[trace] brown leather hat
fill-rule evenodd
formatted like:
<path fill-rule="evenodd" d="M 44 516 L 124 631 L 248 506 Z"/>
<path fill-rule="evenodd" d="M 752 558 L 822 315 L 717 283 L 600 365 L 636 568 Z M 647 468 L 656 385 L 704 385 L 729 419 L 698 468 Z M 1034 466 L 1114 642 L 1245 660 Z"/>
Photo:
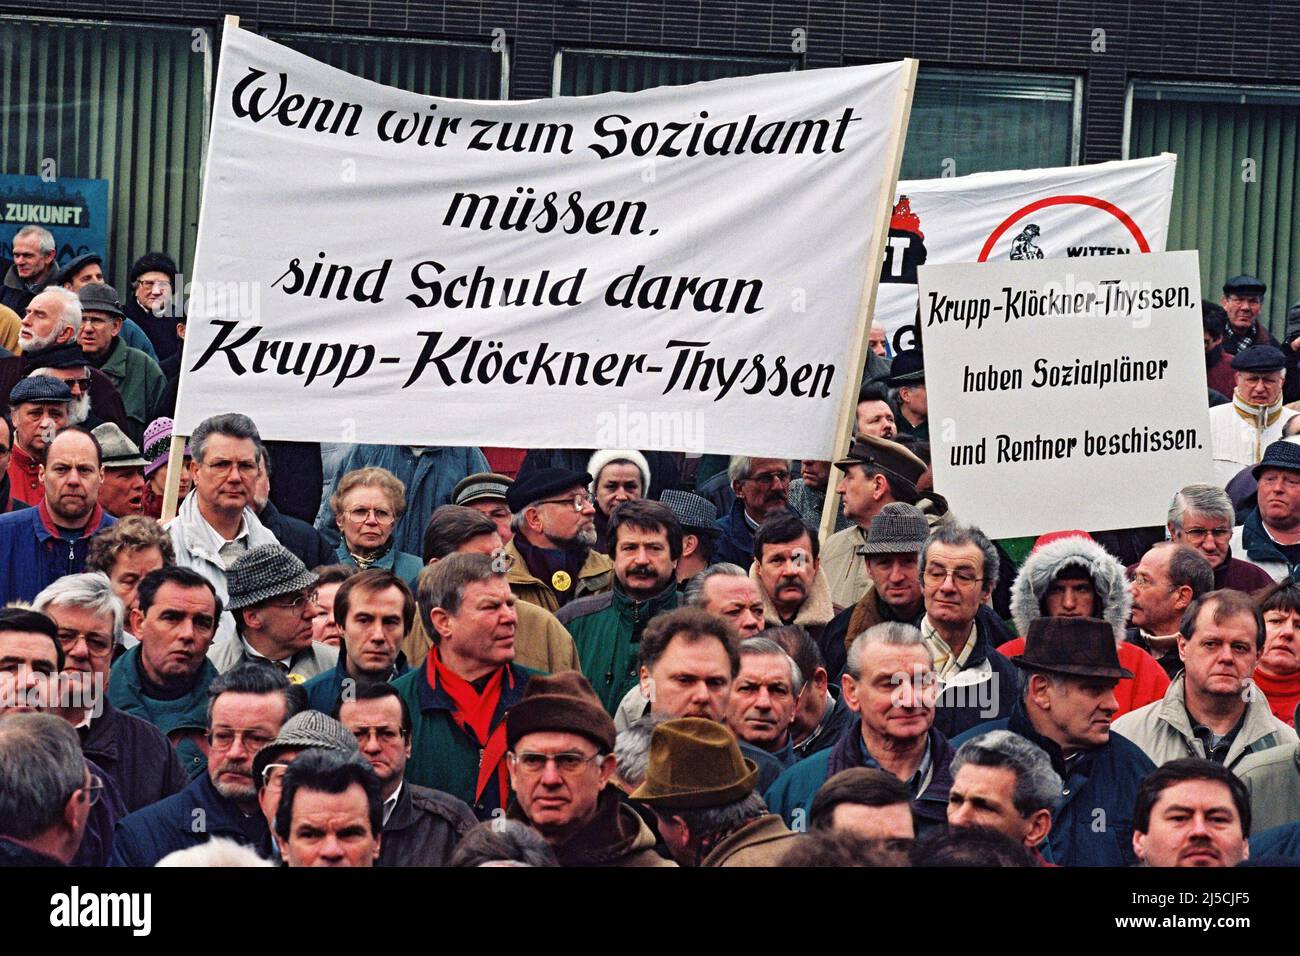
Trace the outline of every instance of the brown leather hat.
<path fill-rule="evenodd" d="M 1025 670 L 1077 676 L 1121 679 L 1134 677 L 1133 673 L 1119 664 L 1113 625 L 1094 618 L 1041 617 L 1030 623 L 1023 655 L 1011 659 L 1015 664 Z"/>
<path fill-rule="evenodd" d="M 742 756 L 736 738 L 724 725 L 704 718 L 685 717 L 667 721 L 655 727 L 652 734 L 647 771 L 643 783 L 630 796 L 650 806 L 668 809 L 687 809 L 723 806 L 746 797 L 753 791 L 758 779 L 758 768 L 754 761 Z"/>

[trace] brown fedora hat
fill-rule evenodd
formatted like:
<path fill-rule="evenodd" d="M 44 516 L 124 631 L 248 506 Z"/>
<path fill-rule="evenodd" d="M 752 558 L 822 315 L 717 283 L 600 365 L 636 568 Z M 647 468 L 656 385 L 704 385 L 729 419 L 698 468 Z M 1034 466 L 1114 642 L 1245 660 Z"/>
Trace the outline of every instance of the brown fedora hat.
<path fill-rule="evenodd" d="M 1093 618 L 1042 617 L 1033 621 L 1029 627 L 1023 655 L 1012 659 L 1015 664 L 1025 670 L 1076 676 L 1122 679 L 1134 677 L 1133 673 L 1120 665 L 1115 640 L 1115 629 L 1106 622 Z"/>
<path fill-rule="evenodd" d="M 689 809 L 721 806 L 744 798 L 754 790 L 758 777 L 758 768 L 754 761 L 742 756 L 736 738 L 724 725 L 704 718 L 685 717 L 664 722 L 653 729 L 646 777 L 631 797 L 652 807 L 668 809 Z"/>

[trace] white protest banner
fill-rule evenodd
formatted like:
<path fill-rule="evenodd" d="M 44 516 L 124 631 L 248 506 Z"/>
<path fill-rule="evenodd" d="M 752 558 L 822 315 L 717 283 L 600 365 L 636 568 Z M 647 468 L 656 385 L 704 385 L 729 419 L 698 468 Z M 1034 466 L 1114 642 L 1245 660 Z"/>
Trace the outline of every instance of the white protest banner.
<path fill-rule="evenodd" d="M 245 31 L 228 29 L 221 53 L 176 424 L 181 434 L 212 413 L 247 410 L 266 438 L 379 443 L 665 449 L 827 458 L 835 443 L 837 410 L 859 375 L 855 346 L 886 227 L 914 61 L 723 80 L 680 88 L 515 103 L 459 101 L 416 95 L 359 79 Z"/>
<path fill-rule="evenodd" d="M 994 537 L 1033 535 L 1066 528 L 1093 531 L 1160 524 L 1174 492 L 1188 483 L 1212 480 L 1197 253 L 1185 251 L 1138 256 L 923 266 L 919 274 L 935 489 L 947 497 L 954 513 Z"/>
<path fill-rule="evenodd" d="M 1165 251 L 1177 156 L 1167 153 L 1155 157 L 1071 167 L 979 173 L 966 176 L 899 182 L 882 269 L 874 319 L 884 327 L 894 351 L 913 346 L 913 321 L 917 306 L 916 269 L 921 264 L 1073 258 Z"/>

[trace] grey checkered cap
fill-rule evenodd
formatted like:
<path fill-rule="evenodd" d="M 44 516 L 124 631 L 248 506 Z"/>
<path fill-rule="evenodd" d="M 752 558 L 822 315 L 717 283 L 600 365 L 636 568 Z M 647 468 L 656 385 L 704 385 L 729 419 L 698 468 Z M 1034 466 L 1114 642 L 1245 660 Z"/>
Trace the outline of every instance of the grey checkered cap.
<path fill-rule="evenodd" d="M 228 608 L 234 610 L 254 605 L 274 597 L 300 591 L 317 583 L 318 575 L 310 572 L 298 557 L 279 544 L 265 544 L 250 550 L 236 560 L 227 571 Z"/>
<path fill-rule="evenodd" d="M 660 501 L 672 511 L 682 527 L 697 530 L 714 531 L 717 518 L 717 511 L 713 503 L 701 496 L 690 492 L 666 488 L 661 494 Z"/>
<path fill-rule="evenodd" d="M 908 504 L 896 502 L 885 505 L 871 520 L 865 544 L 859 545 L 855 550 L 858 555 L 920 553 L 929 535 L 929 527 L 924 515 L 918 508 Z"/>
<path fill-rule="evenodd" d="M 347 756 L 359 753 L 359 748 L 355 736 L 336 719 L 316 710 L 306 710 L 300 712 L 285 722 L 274 740 L 261 749 L 256 756 L 254 770 L 259 779 L 266 765 L 274 762 L 282 752 L 289 749 L 300 750 L 312 748 L 326 749 Z"/>

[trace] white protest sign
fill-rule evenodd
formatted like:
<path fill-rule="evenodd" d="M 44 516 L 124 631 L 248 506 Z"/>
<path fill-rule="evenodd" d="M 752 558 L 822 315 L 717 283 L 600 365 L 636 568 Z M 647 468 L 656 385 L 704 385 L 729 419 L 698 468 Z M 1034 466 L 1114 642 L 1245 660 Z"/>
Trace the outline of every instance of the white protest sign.
<path fill-rule="evenodd" d="M 1098 531 L 1162 523 L 1173 493 L 1186 484 L 1213 479 L 1196 251 L 1076 260 L 924 266 L 919 273 L 935 489 L 947 497 L 954 513 L 994 537 L 1033 535 L 1066 528 Z"/>
<path fill-rule="evenodd" d="M 826 459 L 834 446 L 837 407 L 859 376 L 854 345 L 888 214 L 913 61 L 722 80 L 679 88 L 514 103 L 457 101 L 416 95 L 359 79 L 243 30 L 227 30 L 220 60 L 176 430 L 187 433 L 209 414 L 247 410 L 266 438 L 379 443 L 664 449 Z"/>
<path fill-rule="evenodd" d="M 980 173 L 967 176 L 898 182 L 874 317 L 885 328 L 893 350 L 912 347 L 917 298 L 916 269 L 921 264 L 1075 258 L 1165 251 L 1177 156 L 1167 153 L 1156 157 L 1072 167 Z"/>

